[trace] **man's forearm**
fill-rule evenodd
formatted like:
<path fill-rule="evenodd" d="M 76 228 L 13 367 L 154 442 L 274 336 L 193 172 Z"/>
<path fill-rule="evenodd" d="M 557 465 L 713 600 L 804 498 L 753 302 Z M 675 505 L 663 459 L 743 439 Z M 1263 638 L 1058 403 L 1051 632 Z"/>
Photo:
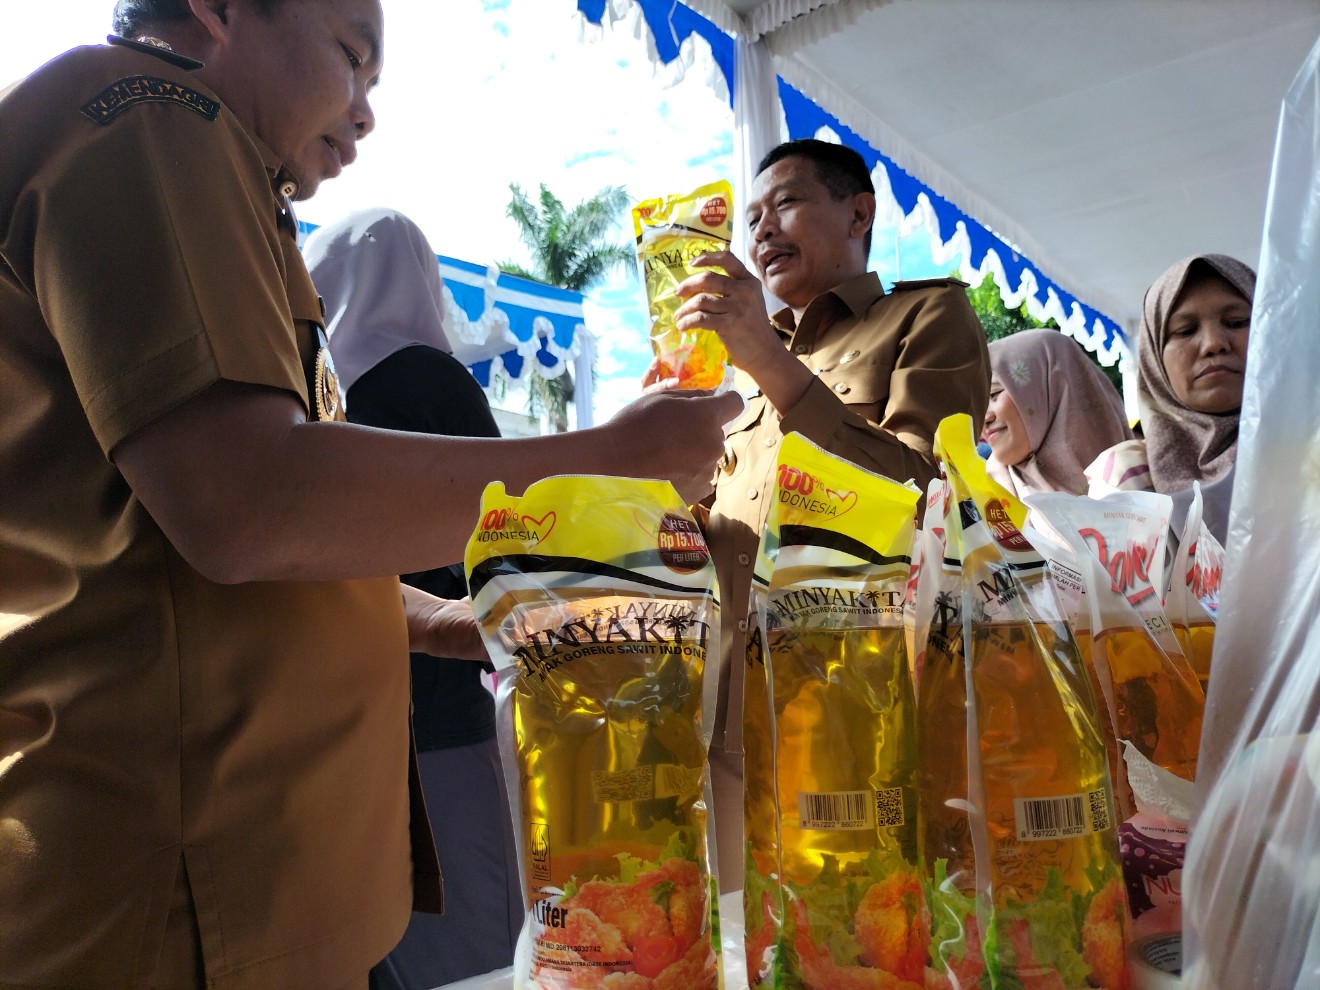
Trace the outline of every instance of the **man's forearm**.
<path fill-rule="evenodd" d="M 596 429 L 536 438 L 497 439 L 441 437 L 397 432 L 343 423 L 308 423 L 300 404 L 289 392 L 223 381 L 133 435 L 112 452 L 113 459 L 140 501 L 184 558 L 207 577 L 226 583 L 261 580 L 333 580 L 417 572 L 460 559 L 477 520 L 481 493 L 495 479 L 519 494 L 536 479 L 569 472 L 669 479 L 689 501 L 704 496 L 723 438 L 720 425 L 737 414 L 738 396 L 701 397 L 679 394 L 646 397 Z"/>

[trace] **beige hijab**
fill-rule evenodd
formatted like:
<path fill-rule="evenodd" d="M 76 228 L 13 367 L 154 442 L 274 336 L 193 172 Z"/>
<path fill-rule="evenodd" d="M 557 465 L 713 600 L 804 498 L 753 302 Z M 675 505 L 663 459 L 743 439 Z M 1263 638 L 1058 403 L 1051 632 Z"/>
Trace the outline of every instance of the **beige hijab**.
<path fill-rule="evenodd" d="M 1007 392 L 1021 415 L 1031 448 L 1031 456 L 1016 465 L 1002 465 L 991 455 L 987 467 L 993 477 L 1020 497 L 1034 492 L 1057 491 L 1083 495 L 1088 489 L 1084 470 L 1100 453 L 1132 436 L 1118 391 L 1088 358 L 1080 345 L 1053 328 L 1023 331 L 989 343 L 989 353 L 993 380 Z"/>
<path fill-rule="evenodd" d="M 1238 435 L 1239 411 L 1212 415 L 1187 408 L 1174 394 L 1162 357 L 1167 338 L 1169 317 L 1195 263 L 1202 262 L 1223 278 L 1251 304 L 1253 300 L 1256 276 L 1252 268 L 1229 256 L 1209 254 L 1184 258 L 1165 271 L 1146 292 L 1138 354 L 1138 400 L 1153 486 L 1159 492 L 1170 494 L 1189 489 L 1193 481 L 1214 482 L 1226 476 L 1234 467 Z"/>

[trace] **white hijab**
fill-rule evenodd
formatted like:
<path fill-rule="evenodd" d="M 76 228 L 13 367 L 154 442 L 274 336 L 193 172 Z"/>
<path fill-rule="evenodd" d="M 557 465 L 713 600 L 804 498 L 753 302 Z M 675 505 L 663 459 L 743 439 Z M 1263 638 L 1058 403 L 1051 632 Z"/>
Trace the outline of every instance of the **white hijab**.
<path fill-rule="evenodd" d="M 355 213 L 340 221 L 319 228 L 307 237 L 303 250 L 304 260 L 324 304 L 329 347 L 341 385 L 345 392 L 365 373 L 393 353 L 416 343 L 453 353 L 444 329 L 445 304 L 438 260 L 422 231 L 411 220 L 396 211 L 379 208 Z"/>

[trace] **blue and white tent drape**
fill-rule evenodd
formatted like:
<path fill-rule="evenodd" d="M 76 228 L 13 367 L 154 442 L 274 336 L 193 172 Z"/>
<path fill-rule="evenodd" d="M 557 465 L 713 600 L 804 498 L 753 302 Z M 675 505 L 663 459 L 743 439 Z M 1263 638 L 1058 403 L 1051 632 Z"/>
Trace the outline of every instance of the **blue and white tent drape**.
<path fill-rule="evenodd" d="M 489 387 L 493 375 L 500 374 L 513 381 L 524 380 L 533 368 L 544 377 L 556 377 L 581 351 L 585 329 L 582 294 L 539 283 L 501 272 L 497 269 L 441 255 L 437 257 L 445 287 L 446 305 L 446 330 L 457 354 L 484 387 Z"/>
<path fill-rule="evenodd" d="M 499 375 L 514 383 L 525 382 L 534 370 L 545 378 L 555 378 L 573 364 L 575 372 L 575 405 L 578 428 L 592 425 L 592 365 L 595 344 L 585 324 L 582 294 L 504 273 L 496 268 L 438 254 L 437 261 L 444 284 L 445 306 L 445 329 L 455 357 L 465 365 L 484 389 Z M 300 234 L 304 236 L 316 227 L 300 220 Z"/>
<path fill-rule="evenodd" d="M 910 175 L 831 113 L 775 73 L 764 47 L 739 34 L 747 28 L 732 21 L 719 25 L 678 0 L 575 0 L 586 25 L 622 27 L 647 40 L 653 62 L 664 69 L 668 81 L 675 81 L 695 68 L 718 93 L 727 94 L 735 112 L 735 132 L 743 191 L 750 187 L 750 168 L 758 157 L 781 138 L 775 120 L 779 108 L 788 138 L 828 137 L 856 148 L 871 168 L 882 216 L 886 209 L 904 233 L 924 223 L 932 236 L 932 254 L 938 262 L 960 256 L 963 275 L 975 284 L 992 272 L 1010 308 L 1024 304 L 1037 319 L 1054 319 L 1065 332 L 1096 353 L 1103 363 L 1113 364 L 1129 356 L 1128 338 L 1118 321 L 1086 303 L 1042 273 L 1024 254 L 927 184 Z M 768 107 L 763 95 L 776 89 L 781 108 Z M 773 78 L 774 87 L 760 81 Z"/>

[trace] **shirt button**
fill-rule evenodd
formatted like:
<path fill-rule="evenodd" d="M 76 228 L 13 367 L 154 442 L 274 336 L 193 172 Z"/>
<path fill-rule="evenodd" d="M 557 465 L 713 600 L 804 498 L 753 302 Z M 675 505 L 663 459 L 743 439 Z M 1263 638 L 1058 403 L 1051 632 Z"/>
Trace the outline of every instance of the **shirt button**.
<path fill-rule="evenodd" d="M 759 495 L 759 491 L 753 488 L 747 490 L 747 498 L 750 500 L 755 500 Z"/>
<path fill-rule="evenodd" d="M 840 359 L 841 363 L 845 363 L 850 362 L 860 356 L 860 350 L 853 350 L 848 352 Z"/>
<path fill-rule="evenodd" d="M 295 196 L 298 190 L 297 184 L 291 181 L 286 181 L 280 184 L 279 192 L 281 196 L 291 199 Z"/>
<path fill-rule="evenodd" d="M 841 382 L 834 385 L 834 391 L 839 394 L 847 394 L 851 390 L 849 385 Z"/>
<path fill-rule="evenodd" d="M 774 447 L 778 442 L 775 438 L 769 437 L 763 441 L 764 445 L 768 448 Z"/>
<path fill-rule="evenodd" d="M 748 622 L 746 619 L 738 620 L 737 627 L 740 632 L 747 632 L 748 628 Z"/>
<path fill-rule="evenodd" d="M 745 566 L 751 563 L 751 557 L 745 553 L 740 553 L 737 558 L 739 564 Z"/>
<path fill-rule="evenodd" d="M 800 344 L 794 347 L 794 353 L 800 355 L 804 355 L 809 352 L 809 348 L 806 345 Z"/>

